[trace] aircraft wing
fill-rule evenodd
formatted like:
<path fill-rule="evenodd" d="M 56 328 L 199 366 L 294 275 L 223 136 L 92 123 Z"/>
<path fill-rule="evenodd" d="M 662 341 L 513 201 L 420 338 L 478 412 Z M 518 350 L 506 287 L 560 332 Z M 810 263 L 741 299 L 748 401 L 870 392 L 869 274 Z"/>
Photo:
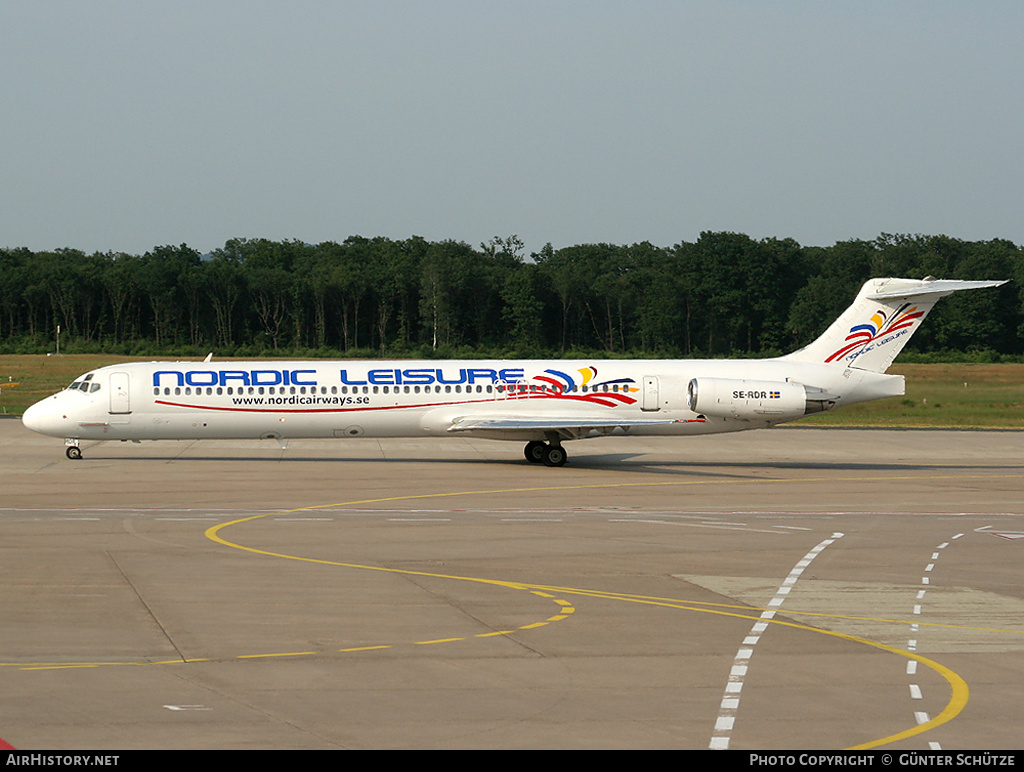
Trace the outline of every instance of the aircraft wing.
<path fill-rule="evenodd" d="M 592 418 L 567 415 L 563 417 L 551 417 L 537 418 L 479 417 L 467 416 L 454 419 L 446 431 L 455 433 L 462 432 L 498 435 L 506 433 L 510 435 L 534 432 L 554 432 L 564 439 L 576 439 L 588 436 L 593 432 L 600 434 L 608 434 L 619 428 L 627 432 L 633 426 L 667 425 L 686 422 L 681 419 L 653 418 L 631 418 L 621 417 L 617 420 L 610 418 Z"/>

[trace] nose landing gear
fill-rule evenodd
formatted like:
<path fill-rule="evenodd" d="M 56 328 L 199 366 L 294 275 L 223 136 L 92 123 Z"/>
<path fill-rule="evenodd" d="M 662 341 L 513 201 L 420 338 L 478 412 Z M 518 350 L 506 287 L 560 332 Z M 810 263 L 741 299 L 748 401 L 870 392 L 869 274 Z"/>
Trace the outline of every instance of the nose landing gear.
<path fill-rule="evenodd" d="M 67 446 L 66 449 L 66 455 L 68 459 L 75 460 L 80 460 L 82 457 L 82 453 L 77 440 L 69 439 L 65 441 Z"/>

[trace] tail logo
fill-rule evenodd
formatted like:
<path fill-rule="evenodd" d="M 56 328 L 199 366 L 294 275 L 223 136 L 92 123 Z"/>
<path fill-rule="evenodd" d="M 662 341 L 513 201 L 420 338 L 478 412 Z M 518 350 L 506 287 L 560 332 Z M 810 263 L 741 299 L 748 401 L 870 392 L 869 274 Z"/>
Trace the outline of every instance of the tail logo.
<path fill-rule="evenodd" d="M 829 363 L 842 358 L 855 358 L 868 350 L 869 345 L 878 342 L 883 344 L 892 339 L 880 340 L 885 336 L 904 330 L 913 326 L 916 321 L 923 317 L 925 312 L 915 305 L 905 303 L 894 311 L 888 319 L 885 310 L 877 310 L 867 323 L 855 325 L 850 330 L 842 346 L 830 355 L 824 362 Z"/>

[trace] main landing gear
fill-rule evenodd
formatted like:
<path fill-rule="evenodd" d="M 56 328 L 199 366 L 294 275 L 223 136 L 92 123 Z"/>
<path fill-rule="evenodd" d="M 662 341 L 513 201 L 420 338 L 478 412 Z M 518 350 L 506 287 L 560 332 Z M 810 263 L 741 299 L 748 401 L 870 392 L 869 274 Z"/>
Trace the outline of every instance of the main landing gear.
<path fill-rule="evenodd" d="M 564 465 L 567 460 L 567 454 L 560 444 L 551 444 L 539 441 L 530 441 L 525 447 L 524 454 L 527 460 L 532 463 L 542 463 L 551 467 L 559 467 Z"/>

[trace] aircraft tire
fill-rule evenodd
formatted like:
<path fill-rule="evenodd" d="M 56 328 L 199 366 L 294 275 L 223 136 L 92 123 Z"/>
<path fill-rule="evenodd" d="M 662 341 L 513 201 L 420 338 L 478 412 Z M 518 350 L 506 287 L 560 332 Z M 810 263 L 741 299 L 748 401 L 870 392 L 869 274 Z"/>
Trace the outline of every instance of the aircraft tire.
<path fill-rule="evenodd" d="M 525 447 L 524 453 L 525 457 L 529 462 L 537 464 L 544 462 L 546 443 L 538 441 L 530 441 Z"/>
<path fill-rule="evenodd" d="M 551 445 L 544 450 L 543 462 L 546 466 L 553 467 L 561 467 L 567 462 L 567 454 L 561 446 Z"/>
<path fill-rule="evenodd" d="M 82 458 L 82 453 L 80 448 L 76 446 L 69 446 L 66 450 L 66 454 L 68 459 L 74 460 L 78 460 Z"/>

